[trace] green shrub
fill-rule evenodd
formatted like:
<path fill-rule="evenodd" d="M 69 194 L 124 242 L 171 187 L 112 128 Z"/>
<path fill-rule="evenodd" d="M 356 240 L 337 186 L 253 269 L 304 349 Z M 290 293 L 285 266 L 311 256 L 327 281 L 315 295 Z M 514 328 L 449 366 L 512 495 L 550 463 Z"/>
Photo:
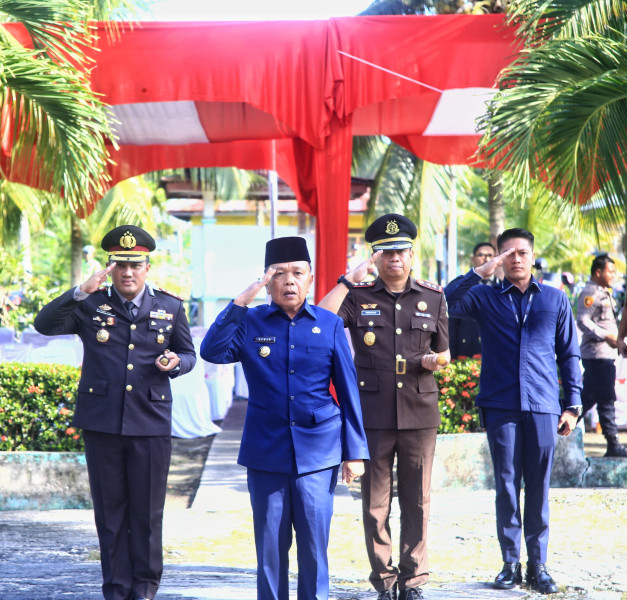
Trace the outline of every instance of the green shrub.
<path fill-rule="evenodd" d="M 437 433 L 456 433 L 475 432 L 480 430 L 479 412 L 474 403 L 479 387 L 479 374 L 481 366 L 481 362 L 479 357 L 453 360 L 445 369 L 435 372 L 436 381 L 440 390 L 440 399 L 439 406 L 442 423 Z"/>
<path fill-rule="evenodd" d="M 82 439 L 77 430 L 71 426 L 80 374 L 80 368 L 51 364 L 13 363 L 8 362 L 0 364 L 0 450 L 5 451 L 27 450 L 32 451 L 83 451 Z"/>

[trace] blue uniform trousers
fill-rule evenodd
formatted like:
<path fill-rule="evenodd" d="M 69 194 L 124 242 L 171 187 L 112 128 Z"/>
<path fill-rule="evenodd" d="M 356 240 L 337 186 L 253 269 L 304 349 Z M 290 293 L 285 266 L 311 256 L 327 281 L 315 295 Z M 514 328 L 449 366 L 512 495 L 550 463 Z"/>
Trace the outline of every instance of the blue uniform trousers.
<path fill-rule="evenodd" d="M 518 562 L 520 558 L 520 547 L 521 533 L 523 526 L 529 563 L 546 563 L 549 532 L 549 511 L 548 494 L 555 447 L 557 440 L 557 428 L 558 416 L 553 414 L 483 408 L 483 414 L 494 470 L 496 494 L 496 515 L 497 533 L 504 562 Z M 525 487 L 524 516 L 521 522 L 520 492 L 522 479 Z"/>
<path fill-rule="evenodd" d="M 616 423 L 615 412 L 616 395 L 615 391 L 616 375 L 615 359 L 582 359 L 584 369 L 583 380 L 583 390 L 581 396 L 584 416 L 596 403 L 600 423 L 603 434 L 607 436 L 617 435 L 618 431 Z"/>
<path fill-rule="evenodd" d="M 296 534 L 298 570 L 298 600 L 327 600 L 329 589 L 328 562 L 327 551 L 334 496 L 338 473 L 338 466 L 305 474 L 279 473 L 248 469 L 248 485 L 253 513 L 257 561 L 257 600 L 289 600 L 288 574 L 289 570 L 288 552 L 292 543 L 292 526 Z"/>

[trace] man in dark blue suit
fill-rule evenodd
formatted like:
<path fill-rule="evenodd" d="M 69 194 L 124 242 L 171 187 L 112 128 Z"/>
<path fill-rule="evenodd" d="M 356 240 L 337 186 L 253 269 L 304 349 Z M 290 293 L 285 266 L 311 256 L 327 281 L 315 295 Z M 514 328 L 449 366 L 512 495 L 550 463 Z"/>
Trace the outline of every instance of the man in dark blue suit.
<path fill-rule="evenodd" d="M 89 479 L 100 546 L 103 581 L 102 592 L 106 600 L 152 599 L 156 595 L 163 569 L 162 548 L 162 523 L 171 450 L 171 422 L 172 398 L 169 379 L 189 372 L 197 362 L 182 299 L 144 283 L 150 267 L 149 253 L 156 248 L 153 238 L 141 228 L 123 224 L 109 232 L 102 240 L 102 247 L 109 255 L 108 267 L 94 273 L 82 284 L 66 292 L 42 308 L 35 320 L 35 328 L 45 335 L 78 334 L 83 342 L 84 356 L 73 425 L 82 428 Z M 114 285 L 101 288 L 109 275 Z"/>
<path fill-rule="evenodd" d="M 559 590 L 546 568 L 549 533 L 548 493 L 557 435 L 570 435 L 581 412 L 581 382 L 580 357 L 576 328 L 569 301 L 563 291 L 539 283 L 530 273 L 535 259 L 533 234 L 523 229 L 508 229 L 497 240 L 499 255 L 451 282 L 445 289 L 451 317 L 475 318 L 480 330 L 483 350 L 479 392 L 476 403 L 480 409 L 486 429 L 495 474 L 497 532 L 504 564 L 494 583 L 495 588 L 508 589 L 522 582 L 520 547 L 523 524 L 527 556 L 526 582 L 529 587 L 544 594 L 555 593 Z M 497 286 L 479 285 L 482 279 L 488 277 L 502 264 L 505 279 Z M 525 483 L 524 512 L 520 504 L 521 482 Z M 557 366 L 565 395 L 561 407 Z"/>
<path fill-rule="evenodd" d="M 214 363 L 241 362 L 249 385 L 250 393 L 238 463 L 246 467 L 253 514 L 257 557 L 257 588 L 259 600 L 289 600 L 288 555 L 294 529 L 298 546 L 298 600 L 327 599 L 329 590 L 327 548 L 339 465 L 343 460 L 342 479 L 348 483 L 364 473 L 363 459 L 369 458 L 363 425 L 355 370 L 341 319 L 328 311 L 308 304 L 306 296 L 313 280 L 308 250 L 304 238 L 288 237 L 271 240 L 266 245 L 265 274 L 232 301 L 218 316 L 201 345 L 201 358 Z M 272 299 L 270 304 L 247 308 L 265 285 Z M 337 403 L 328 389 L 332 382 L 337 394 Z"/>

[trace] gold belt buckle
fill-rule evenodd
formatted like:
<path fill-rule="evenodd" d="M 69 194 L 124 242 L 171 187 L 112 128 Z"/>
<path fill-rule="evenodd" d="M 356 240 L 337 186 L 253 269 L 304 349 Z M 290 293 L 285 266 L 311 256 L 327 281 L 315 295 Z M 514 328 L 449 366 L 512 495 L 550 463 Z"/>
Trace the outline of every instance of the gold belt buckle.
<path fill-rule="evenodd" d="M 396 359 L 396 374 L 398 375 L 402 375 L 406 374 L 406 359 Z"/>

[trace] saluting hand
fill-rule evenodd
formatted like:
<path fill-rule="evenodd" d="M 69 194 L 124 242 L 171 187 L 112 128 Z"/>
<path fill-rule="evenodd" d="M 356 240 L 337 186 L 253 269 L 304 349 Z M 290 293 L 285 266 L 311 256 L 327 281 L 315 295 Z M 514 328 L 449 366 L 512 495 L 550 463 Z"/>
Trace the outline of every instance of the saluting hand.
<path fill-rule="evenodd" d="M 97 271 L 88 279 L 83 283 L 79 286 L 81 291 L 90 294 L 96 292 L 106 280 L 110 272 L 112 271 L 116 264 L 115 262 L 111 262 L 104 270 Z"/>
<path fill-rule="evenodd" d="M 276 271 L 276 269 L 270 267 L 263 275 L 250 285 L 239 295 L 234 300 L 234 304 L 241 306 L 246 306 L 254 300 L 259 292 L 270 280 Z"/>
<path fill-rule="evenodd" d="M 382 249 L 373 254 L 366 260 L 353 269 L 350 273 L 347 274 L 346 278 L 353 283 L 358 283 L 364 280 L 368 274 L 372 272 L 376 260 L 382 253 Z"/>
<path fill-rule="evenodd" d="M 482 265 L 473 268 L 475 272 L 483 279 L 489 278 L 503 263 L 506 257 L 515 251 L 515 248 L 511 248 L 496 256 Z"/>

